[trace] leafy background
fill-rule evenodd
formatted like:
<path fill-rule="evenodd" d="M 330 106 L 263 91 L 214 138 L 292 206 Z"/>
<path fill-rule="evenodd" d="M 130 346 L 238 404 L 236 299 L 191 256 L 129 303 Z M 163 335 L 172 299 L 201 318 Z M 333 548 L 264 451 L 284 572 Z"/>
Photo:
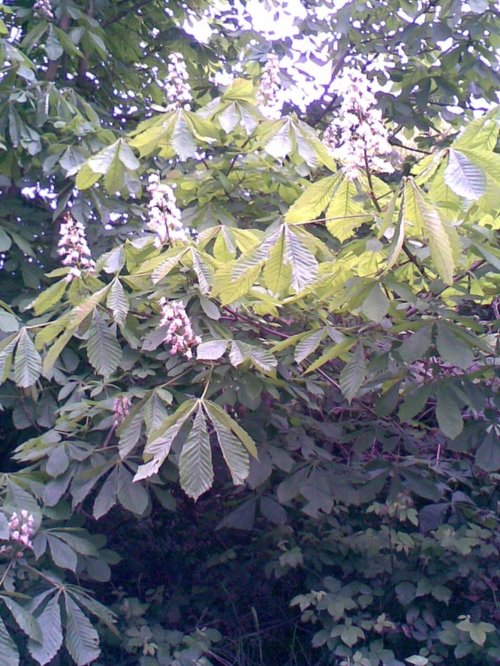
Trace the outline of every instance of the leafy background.
<path fill-rule="evenodd" d="M 329 87 L 306 107 L 289 97 L 279 118 L 270 119 L 257 100 L 260 75 L 270 53 L 293 58 L 298 69 L 314 62 L 291 35 L 272 40 L 241 21 L 247 8 L 164 2 L 60 1 L 52 3 L 53 20 L 28 2 L 1 4 L 0 155 L 0 402 L 1 460 L 0 647 L 4 664 L 328 664 L 370 666 L 493 664 L 500 658 L 498 635 L 498 380 L 496 376 L 499 188 L 496 7 L 493 2 L 348 3 L 328 13 L 311 1 L 305 18 L 295 18 L 296 34 L 311 39 L 332 63 L 332 80 L 354 64 L 383 86 L 377 95 L 397 157 L 395 174 L 381 177 L 363 170 L 351 181 L 320 140 L 340 103 Z M 171 183 L 192 239 L 157 248 L 146 228 L 149 174 Z M 61 219 L 67 209 L 85 226 L 97 269 L 70 283 L 56 253 Z M 201 341 L 192 360 L 168 353 L 160 328 L 159 298 L 182 300 Z M 194 110 L 165 111 L 164 82 L 171 52 L 180 52 L 187 62 Z M 23 509 L 34 516 L 33 549 L 13 549 L 8 520 Z M 186 23 L 205 12 L 213 32 L 204 44 L 187 32 Z M 114 399 L 126 396 L 132 410 L 117 428 L 113 416 Z M 292 67 L 280 70 L 282 89 L 290 89 Z"/>

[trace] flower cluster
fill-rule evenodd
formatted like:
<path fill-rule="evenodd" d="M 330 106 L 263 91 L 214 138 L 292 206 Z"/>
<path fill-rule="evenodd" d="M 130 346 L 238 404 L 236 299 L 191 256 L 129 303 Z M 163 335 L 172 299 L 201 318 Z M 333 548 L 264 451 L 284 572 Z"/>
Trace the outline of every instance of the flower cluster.
<path fill-rule="evenodd" d="M 149 229 L 156 233 L 155 245 L 159 247 L 166 242 L 177 240 L 185 241 L 188 237 L 181 220 L 181 213 L 176 204 L 176 198 L 172 187 L 164 183 L 161 183 L 158 175 L 151 175 L 149 179 L 149 184 L 147 189 L 150 195 L 150 200 L 148 204 L 149 219 L 147 225 Z"/>
<path fill-rule="evenodd" d="M 70 212 L 66 212 L 60 227 L 58 247 L 58 255 L 64 258 L 62 262 L 64 266 L 70 266 L 70 271 L 67 277 L 69 282 L 76 277 L 80 277 L 83 270 L 93 270 L 96 263 L 92 260 L 90 250 L 86 239 L 85 230 L 83 224 L 75 219 Z"/>
<path fill-rule="evenodd" d="M 37 15 L 42 16 L 49 20 L 53 20 L 54 18 L 51 2 L 50 0 L 37 0 L 33 5 L 33 12 Z"/>
<path fill-rule="evenodd" d="M 116 398 L 113 403 L 113 425 L 115 428 L 119 426 L 129 414 L 131 403 L 127 396 L 122 395 Z"/>
<path fill-rule="evenodd" d="M 280 81 L 280 70 L 278 57 L 276 54 L 270 53 L 261 78 L 260 85 L 257 95 L 257 100 L 265 109 L 267 115 L 272 118 L 278 116 L 281 108 L 281 104 L 278 100 L 278 94 L 281 88 Z"/>
<path fill-rule="evenodd" d="M 188 74 L 185 62 L 183 56 L 178 53 L 171 53 L 168 58 L 167 73 L 167 79 L 164 86 L 167 103 L 166 111 L 174 111 L 181 108 L 189 111 L 191 107 L 190 105 L 192 98 L 190 87 L 188 81 Z"/>
<path fill-rule="evenodd" d="M 332 154 L 343 166 L 348 179 L 356 177 L 361 170 L 369 169 L 370 171 L 392 173 L 395 168 L 381 156 L 391 154 L 394 150 L 388 140 L 388 133 L 383 123 L 381 111 L 376 108 L 376 98 L 373 91 L 373 86 L 365 75 L 357 69 L 348 68 L 335 80 L 332 91 L 342 98 L 338 115 L 326 129 L 323 136 L 323 142 L 330 149 Z"/>
<path fill-rule="evenodd" d="M 192 359 L 192 349 L 201 343 L 201 337 L 195 336 L 192 327 L 191 321 L 185 310 L 184 304 L 179 301 L 168 302 L 164 297 L 159 302 L 162 314 L 160 324 L 163 327 L 168 327 L 164 341 L 172 346 L 170 352 L 173 355 L 179 353 L 183 354 L 188 359 Z"/>
<path fill-rule="evenodd" d="M 8 524 L 10 532 L 9 535 L 9 540 L 13 542 L 22 548 L 32 548 L 32 538 L 34 531 L 34 517 L 26 510 L 22 510 L 19 516 L 15 511 L 12 515 Z M 2 546 L 0 552 L 5 552 L 9 550 L 10 546 Z"/>

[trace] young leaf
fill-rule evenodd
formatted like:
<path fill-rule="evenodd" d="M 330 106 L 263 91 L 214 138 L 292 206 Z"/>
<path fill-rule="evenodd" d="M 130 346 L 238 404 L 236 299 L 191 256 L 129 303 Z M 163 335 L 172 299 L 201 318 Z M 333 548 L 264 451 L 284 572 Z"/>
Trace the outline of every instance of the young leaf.
<path fill-rule="evenodd" d="M 483 170 L 473 163 L 462 153 L 450 147 L 449 154 L 448 164 L 444 172 L 444 179 L 446 183 L 456 194 L 469 200 L 476 200 L 480 198 L 486 190 L 486 178 Z"/>
<path fill-rule="evenodd" d="M 78 605 L 66 593 L 65 598 L 66 619 L 65 634 L 65 644 L 68 651 L 77 666 L 85 666 L 98 658 L 101 652 L 99 648 L 99 636 L 86 615 L 82 612 Z"/>
<path fill-rule="evenodd" d="M 405 219 L 415 225 L 417 229 L 421 229 L 429 239 L 431 257 L 435 267 L 442 280 L 449 285 L 453 283 L 454 259 L 450 239 L 436 209 L 431 206 L 413 180 L 409 179 L 405 192 Z"/>
<path fill-rule="evenodd" d="M 19 339 L 15 353 L 14 368 L 14 376 L 16 384 L 21 387 L 26 388 L 33 385 L 40 376 L 42 368 L 42 363 L 41 358 L 25 328 L 23 328 L 20 333 Z"/>
<path fill-rule="evenodd" d="M 41 292 L 39 296 L 31 303 L 30 307 L 32 307 L 37 315 L 41 315 L 48 310 L 55 304 L 60 302 L 68 285 L 67 281 L 64 279 L 57 282 Z"/>
<path fill-rule="evenodd" d="M 200 404 L 196 413 L 191 431 L 181 451 L 179 462 L 179 470 L 181 486 L 188 496 L 192 497 L 195 501 L 212 486 L 214 476 L 212 462 L 211 446 L 205 417 Z"/>
<path fill-rule="evenodd" d="M 357 394 L 359 390 L 366 378 L 366 363 L 362 345 L 358 344 L 350 359 L 341 372 L 339 379 L 340 386 L 343 394 L 350 403 Z"/>

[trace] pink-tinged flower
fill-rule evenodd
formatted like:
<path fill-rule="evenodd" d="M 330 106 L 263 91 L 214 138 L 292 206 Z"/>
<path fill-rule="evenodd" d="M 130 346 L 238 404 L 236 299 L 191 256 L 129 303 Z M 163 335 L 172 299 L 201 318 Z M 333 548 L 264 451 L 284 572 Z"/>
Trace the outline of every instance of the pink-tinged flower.
<path fill-rule="evenodd" d="M 47 19 L 52 20 L 55 18 L 54 15 L 51 2 L 50 0 L 37 0 L 33 5 L 33 11 L 35 15 L 43 16 Z"/>
<path fill-rule="evenodd" d="M 271 118 L 276 118 L 280 116 L 281 104 L 278 100 L 278 94 L 281 88 L 279 60 L 276 54 L 270 53 L 261 77 L 259 89 L 257 93 L 257 101 L 263 108 L 264 113 Z"/>
<path fill-rule="evenodd" d="M 161 310 L 161 315 L 160 326 L 168 328 L 163 342 L 170 344 L 170 353 L 173 355 L 180 353 L 188 359 L 193 358 L 192 349 L 201 343 L 201 337 L 194 335 L 191 321 L 185 310 L 184 304 L 179 301 L 173 301 L 169 302 L 163 297 L 159 302 Z"/>
<path fill-rule="evenodd" d="M 20 548 L 32 548 L 32 538 L 34 531 L 34 517 L 25 510 L 22 510 L 19 516 L 15 511 L 12 515 L 8 523 L 10 532 L 9 536 L 9 540 L 16 543 L 22 547 Z M 5 553 L 8 548 L 4 546 L 1 551 Z"/>
<path fill-rule="evenodd" d="M 83 271 L 91 271 L 95 269 L 95 263 L 91 257 L 91 253 L 86 238 L 85 229 L 82 223 L 76 220 L 69 211 L 63 215 L 63 220 L 60 226 L 58 248 L 58 255 L 62 257 L 62 265 L 71 267 L 67 277 L 68 281 L 81 277 Z"/>
<path fill-rule="evenodd" d="M 334 82 L 332 89 L 342 100 L 337 116 L 324 131 L 323 140 L 335 159 L 341 163 L 348 178 L 353 178 L 368 167 L 369 171 L 392 173 L 395 169 L 384 157 L 395 152 L 388 139 L 388 132 L 384 125 L 381 111 L 375 107 L 377 102 L 372 85 L 363 72 L 349 67 Z"/>
<path fill-rule="evenodd" d="M 114 414 L 113 423 L 114 427 L 118 427 L 128 415 L 131 407 L 131 403 L 127 396 L 122 395 L 116 398 L 113 403 L 113 416 Z"/>
<path fill-rule="evenodd" d="M 181 212 L 177 206 L 174 192 L 171 186 L 165 183 L 161 183 L 158 175 L 154 174 L 149 177 L 149 184 L 147 188 L 150 195 L 150 199 L 148 203 L 148 208 L 149 218 L 146 226 L 156 234 L 155 243 L 156 247 L 161 247 L 164 243 L 179 240 L 186 241 L 188 236 L 181 220 Z"/>
<path fill-rule="evenodd" d="M 190 105 L 192 98 L 189 82 L 189 78 L 185 62 L 183 56 L 178 53 L 171 53 L 168 58 L 167 73 L 167 78 L 164 87 L 167 102 L 166 111 L 174 111 L 181 108 L 188 111 L 192 108 Z"/>

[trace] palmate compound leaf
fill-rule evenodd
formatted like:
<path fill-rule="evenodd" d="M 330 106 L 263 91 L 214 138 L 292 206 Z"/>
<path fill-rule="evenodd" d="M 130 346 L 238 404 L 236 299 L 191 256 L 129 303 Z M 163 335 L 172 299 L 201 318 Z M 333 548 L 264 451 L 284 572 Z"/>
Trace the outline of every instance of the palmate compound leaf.
<path fill-rule="evenodd" d="M 157 473 L 170 452 L 171 447 L 175 439 L 186 421 L 190 418 L 198 403 L 196 399 L 188 399 L 180 405 L 174 413 L 165 419 L 159 428 L 151 433 L 150 437 L 144 451 L 145 458 L 150 459 L 144 464 L 139 466 L 133 480 L 138 481 L 149 477 Z"/>
<path fill-rule="evenodd" d="M 192 428 L 182 449 L 179 460 L 179 471 L 181 487 L 188 496 L 196 500 L 212 486 L 214 475 L 212 463 L 212 454 L 207 424 L 201 404 L 199 404 L 194 420 Z"/>
<path fill-rule="evenodd" d="M 345 397 L 350 403 L 357 394 L 359 390 L 366 378 L 367 373 L 366 362 L 362 345 L 358 344 L 351 357 L 344 367 L 339 377 L 339 381 L 342 392 Z"/>
<path fill-rule="evenodd" d="M 47 603 L 44 609 L 37 617 L 38 622 L 42 633 L 42 642 L 38 643 L 30 639 L 28 643 L 28 650 L 35 661 L 42 666 L 51 662 L 58 652 L 62 645 L 63 639 L 61 616 L 59 601 L 60 593 L 56 593 Z"/>
<path fill-rule="evenodd" d="M 230 472 L 233 483 L 237 485 L 244 483 L 249 474 L 250 462 L 249 454 L 247 450 L 226 424 L 222 422 L 217 411 L 213 409 L 212 403 L 203 403 L 206 409 L 214 428 L 215 433 L 225 461 Z"/>
<path fill-rule="evenodd" d="M 85 666 L 98 658 L 101 652 L 99 648 L 99 637 L 97 632 L 86 615 L 69 595 L 66 593 L 64 598 L 66 614 L 65 637 L 65 644 L 68 651 L 77 666 Z"/>
<path fill-rule="evenodd" d="M 93 368 L 100 374 L 107 378 L 115 372 L 121 359 L 122 354 L 120 345 L 116 337 L 101 316 L 95 311 L 93 315 L 92 323 L 90 328 L 87 346 L 87 352 L 89 360 Z"/>
<path fill-rule="evenodd" d="M 14 363 L 14 378 L 16 383 L 19 387 L 26 388 L 33 385 L 40 376 L 42 368 L 42 363 L 40 355 L 36 349 L 27 331 L 23 328 L 20 333 L 15 354 Z"/>

